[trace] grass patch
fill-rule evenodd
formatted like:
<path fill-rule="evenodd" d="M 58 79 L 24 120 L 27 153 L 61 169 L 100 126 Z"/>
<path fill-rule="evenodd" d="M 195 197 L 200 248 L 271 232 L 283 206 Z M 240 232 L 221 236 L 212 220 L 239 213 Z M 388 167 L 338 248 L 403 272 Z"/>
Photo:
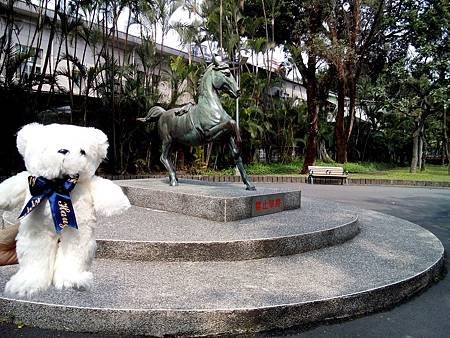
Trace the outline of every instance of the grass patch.
<path fill-rule="evenodd" d="M 316 165 L 321 166 L 339 166 L 344 167 L 344 170 L 349 172 L 350 178 L 361 179 L 359 178 L 376 179 L 401 180 L 422 181 L 431 181 L 450 182 L 450 175 L 448 175 L 448 167 L 440 165 L 427 165 L 425 171 L 419 171 L 413 174 L 409 172 L 409 167 L 396 167 L 392 164 L 386 163 L 364 162 L 365 163 L 348 162 L 343 165 L 338 163 L 325 163 L 318 161 Z M 303 165 L 303 160 L 299 159 L 288 163 L 254 163 L 246 166 L 247 173 L 250 175 L 279 175 L 306 176 L 299 173 Z M 219 171 L 215 171 L 210 169 L 197 172 L 200 175 L 220 175 L 229 176 L 235 174 L 235 168 L 231 167 Z"/>
<path fill-rule="evenodd" d="M 303 160 L 297 160 L 287 163 L 255 163 L 247 166 L 247 172 L 251 175 L 298 175 L 303 165 Z M 367 173 L 378 172 L 393 168 L 393 164 L 383 163 L 373 163 L 375 162 L 359 163 L 349 162 L 344 164 L 336 163 L 326 163 L 321 161 L 317 161 L 316 166 L 335 166 L 342 167 L 350 173 Z"/>
<path fill-rule="evenodd" d="M 394 168 L 394 165 L 388 163 L 366 162 L 359 163 L 353 162 L 348 162 L 343 165 L 345 171 L 347 171 L 350 173 L 370 173 L 384 171 Z M 334 166 L 342 166 L 342 164 L 336 163 L 335 163 L 331 165 Z"/>
<path fill-rule="evenodd" d="M 385 179 L 400 180 L 423 181 L 450 182 L 450 175 L 448 175 L 448 167 L 440 165 L 427 165 L 426 170 L 413 173 L 409 173 L 409 167 L 400 167 L 389 169 L 384 171 L 368 172 L 363 172 L 351 174 L 351 178 Z"/>
<path fill-rule="evenodd" d="M 231 176 L 235 174 L 235 168 L 233 167 L 229 167 L 231 168 L 222 169 L 222 170 L 204 169 L 198 169 L 195 171 L 195 175 L 199 175 L 212 176 L 216 175 L 227 176 Z"/>
<path fill-rule="evenodd" d="M 251 164 L 246 167 L 247 173 L 250 175 L 294 175 L 298 174 L 303 164 L 304 161 L 298 160 L 287 163 L 255 163 Z"/>

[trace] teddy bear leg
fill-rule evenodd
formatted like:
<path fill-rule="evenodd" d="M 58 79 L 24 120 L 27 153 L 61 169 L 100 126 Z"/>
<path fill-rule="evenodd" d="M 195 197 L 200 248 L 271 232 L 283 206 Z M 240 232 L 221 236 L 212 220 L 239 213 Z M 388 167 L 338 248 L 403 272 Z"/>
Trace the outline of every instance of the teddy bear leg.
<path fill-rule="evenodd" d="M 11 295 L 17 295 L 21 297 L 28 297 L 40 291 L 46 290 L 51 284 L 53 275 L 54 265 L 58 239 L 56 235 L 50 231 L 33 229 L 33 231 L 24 231 L 27 229 L 20 229 L 16 245 L 17 256 L 19 261 L 19 269 L 17 273 L 13 275 L 5 287 L 5 293 Z"/>
<path fill-rule="evenodd" d="M 95 240 L 93 234 L 92 229 L 87 227 L 77 229 L 67 228 L 63 230 L 56 257 L 55 268 L 55 272 L 53 278 L 53 284 L 58 289 L 69 288 L 73 288 L 81 290 L 86 290 L 91 287 L 93 280 L 93 275 L 89 270 L 95 254 L 96 246 Z"/>

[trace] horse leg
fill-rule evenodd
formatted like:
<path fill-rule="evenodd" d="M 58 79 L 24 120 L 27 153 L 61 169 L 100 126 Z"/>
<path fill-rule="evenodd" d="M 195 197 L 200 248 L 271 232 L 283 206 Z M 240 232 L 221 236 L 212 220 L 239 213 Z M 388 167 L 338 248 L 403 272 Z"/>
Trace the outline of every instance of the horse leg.
<path fill-rule="evenodd" d="M 230 120 L 231 130 L 233 131 L 236 138 L 236 141 L 239 146 L 242 142 L 242 141 L 239 128 L 235 120 Z"/>
<path fill-rule="evenodd" d="M 237 126 L 236 121 L 232 119 L 230 119 L 215 126 L 205 132 L 205 138 L 209 141 L 214 141 L 221 137 L 225 132 L 232 131 L 236 137 L 236 139 L 239 145 L 241 143 L 241 139 L 238 127 Z"/>
<path fill-rule="evenodd" d="M 160 159 L 161 162 L 169 173 L 169 182 L 170 186 L 174 186 L 178 185 L 178 180 L 176 176 L 176 172 L 170 160 L 170 154 L 171 146 L 172 144 L 170 140 L 164 140 L 162 146 L 162 151 Z"/>
<path fill-rule="evenodd" d="M 229 144 L 232 155 L 236 165 L 240 173 L 241 177 L 243 181 L 246 186 L 246 190 L 256 190 L 256 188 L 250 180 L 244 168 L 242 160 L 239 149 L 237 146 L 233 137 L 229 137 Z"/>

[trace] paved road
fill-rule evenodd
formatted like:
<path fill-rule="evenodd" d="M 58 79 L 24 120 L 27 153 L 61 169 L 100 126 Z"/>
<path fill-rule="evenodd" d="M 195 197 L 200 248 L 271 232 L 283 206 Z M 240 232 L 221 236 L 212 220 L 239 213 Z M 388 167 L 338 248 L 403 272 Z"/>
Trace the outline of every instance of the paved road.
<path fill-rule="evenodd" d="M 267 333 L 265 337 L 327 337 L 367 337 L 450 338 L 450 277 L 446 276 L 443 280 L 431 287 L 423 293 L 413 298 L 406 303 L 397 306 L 391 310 L 348 321 L 320 326 L 303 332 L 298 329 L 292 329 L 287 331 Z M 348 203 L 362 208 L 374 210 L 409 220 L 422 226 L 436 235 L 444 245 L 446 252 L 450 252 L 450 189 L 438 189 L 376 186 L 356 186 L 308 185 L 301 185 L 303 196 L 332 200 Z"/>
<path fill-rule="evenodd" d="M 296 328 L 285 331 L 276 331 L 263 334 L 242 337 L 337 337 L 377 337 L 450 338 L 450 280 L 448 276 L 424 292 L 405 303 L 387 311 L 374 314 L 360 318 L 336 323 L 331 323 L 306 329 Z M 308 197 L 333 200 L 351 204 L 362 208 L 374 210 L 409 220 L 422 226 L 435 234 L 442 242 L 447 252 L 450 250 L 450 189 L 410 188 L 402 187 L 363 186 L 307 185 L 301 184 L 303 196 Z M 75 334 L 29 328 L 18 329 L 14 325 L 0 325 L 0 337 L 103 337 L 98 335 L 86 334 Z"/>

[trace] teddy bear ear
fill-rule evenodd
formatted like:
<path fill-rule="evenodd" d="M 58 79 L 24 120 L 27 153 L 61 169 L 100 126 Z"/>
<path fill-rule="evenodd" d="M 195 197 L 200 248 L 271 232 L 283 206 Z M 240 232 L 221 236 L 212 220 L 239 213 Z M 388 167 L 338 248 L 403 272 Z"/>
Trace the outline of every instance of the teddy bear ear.
<path fill-rule="evenodd" d="M 37 137 L 38 137 L 41 132 L 42 128 L 44 128 L 44 125 L 37 123 L 31 123 L 27 125 L 26 125 L 21 128 L 17 134 L 17 140 L 16 142 L 19 153 L 23 156 L 25 156 L 26 147 L 28 143 Z"/>
<path fill-rule="evenodd" d="M 105 159 L 107 155 L 107 151 L 108 147 L 109 146 L 107 137 L 105 133 L 98 129 L 94 128 L 89 128 L 92 136 L 93 136 L 95 140 L 95 144 L 97 145 L 97 153 L 99 161 L 101 161 Z"/>

